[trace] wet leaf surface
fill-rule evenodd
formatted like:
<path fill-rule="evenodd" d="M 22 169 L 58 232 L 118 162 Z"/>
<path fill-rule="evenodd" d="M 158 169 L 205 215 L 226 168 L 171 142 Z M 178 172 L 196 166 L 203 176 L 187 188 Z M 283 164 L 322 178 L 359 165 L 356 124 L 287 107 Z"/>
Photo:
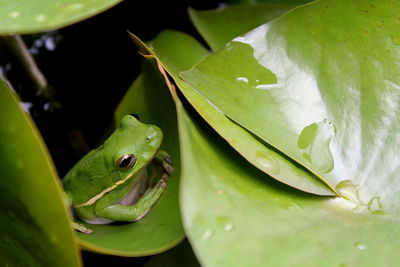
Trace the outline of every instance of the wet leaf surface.
<path fill-rule="evenodd" d="M 235 149 L 250 162 L 266 173 L 278 180 L 305 191 L 320 195 L 333 195 L 334 193 L 317 178 L 303 168 L 298 166 L 275 150 L 261 142 L 251 134 L 225 116 L 220 110 L 181 79 L 179 77 L 179 72 L 188 69 L 201 59 L 208 55 L 207 50 L 192 38 L 184 34 L 173 31 L 165 31 L 160 34 L 149 44 L 153 50 L 147 48 L 149 53 L 153 53 L 173 78 L 178 87 L 187 99 L 207 122 Z M 147 47 L 142 43 L 143 48 Z"/>
<path fill-rule="evenodd" d="M 270 179 L 266 181 L 265 175 L 248 163 L 242 158 L 197 117 L 191 116 L 178 104 L 179 124 L 182 155 L 182 184 L 181 203 L 185 230 L 194 251 L 202 266 L 396 266 L 400 263 L 398 239 L 400 234 L 397 217 L 386 215 L 375 215 L 358 208 L 349 201 L 339 198 L 315 196 L 301 192 Z"/>
<path fill-rule="evenodd" d="M 400 189 L 397 174 L 399 168 L 398 153 L 400 145 L 398 135 L 400 124 L 398 113 L 399 99 L 399 45 L 396 41 L 400 35 L 400 23 L 396 11 L 400 11 L 400 1 L 386 1 L 378 3 L 372 1 L 338 1 L 324 0 L 296 9 L 278 19 L 257 28 L 244 36 L 236 38 L 222 50 L 208 57 L 191 70 L 182 74 L 185 80 L 233 120 L 313 172 L 333 187 L 343 190 L 351 183 L 354 188 L 351 199 L 358 199 L 353 203 L 364 206 L 377 201 L 384 212 L 397 214 L 399 210 L 398 194 Z"/>

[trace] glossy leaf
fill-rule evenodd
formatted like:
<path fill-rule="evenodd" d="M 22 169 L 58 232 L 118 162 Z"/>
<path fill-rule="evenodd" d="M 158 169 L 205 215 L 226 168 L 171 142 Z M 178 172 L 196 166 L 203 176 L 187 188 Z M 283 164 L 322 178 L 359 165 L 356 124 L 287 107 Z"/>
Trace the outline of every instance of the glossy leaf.
<path fill-rule="evenodd" d="M 260 25 L 278 17 L 290 10 L 293 6 L 289 5 L 263 4 L 259 3 L 246 3 L 248 4 L 228 5 L 227 7 L 214 10 L 199 10 L 189 9 L 189 13 L 191 20 L 213 51 L 215 51 L 223 47 L 223 46 L 234 38 L 249 31 L 254 28 Z"/>
<path fill-rule="evenodd" d="M 109 8 L 122 1 L 123 0 L 65 0 L 51 1 L 29 0 L 0 0 L 0 34 L 21 34 L 41 32 L 60 28 L 72 24 L 90 17 L 99 13 Z"/>
<path fill-rule="evenodd" d="M 0 120 L 1 124 L 0 131 L 0 187 L 2 191 L 0 198 L 0 261 L 3 266 L 81 266 L 78 252 L 66 208 L 64 207 L 61 197 L 61 190 L 58 178 L 53 163 L 41 137 L 29 115 L 22 110 L 20 101 L 4 81 L 0 80 Z"/>
<path fill-rule="evenodd" d="M 400 121 L 398 114 L 400 86 L 399 47 L 400 25 L 399 17 L 400 1 L 365 1 L 323 0 L 294 10 L 274 21 L 259 27 L 242 37 L 238 37 L 225 48 L 207 58 L 190 71 L 182 74 L 187 81 L 232 119 L 290 157 L 317 174 L 357 205 L 367 208 L 368 203 L 376 203 L 378 209 L 388 213 L 399 213 L 399 202 L 400 180 L 396 178 L 400 165 L 398 158 Z"/>
<path fill-rule="evenodd" d="M 188 69 L 208 54 L 207 50 L 191 37 L 181 33 L 173 31 L 164 31 L 155 38 L 150 44 L 152 51 L 147 47 L 148 53 L 153 53 L 173 78 L 178 87 L 187 99 L 205 120 L 235 149 L 250 162 L 260 169 L 278 180 L 305 191 L 320 195 L 333 195 L 333 192 L 328 188 L 317 178 L 304 169 L 295 165 L 294 163 L 261 142 L 251 134 L 229 119 L 218 109 L 206 99 L 195 91 L 186 83 L 179 78 L 179 72 Z M 146 49 L 145 45 L 136 39 L 136 41 Z"/>
<path fill-rule="evenodd" d="M 138 114 L 141 121 L 157 125 L 163 130 L 164 138 L 162 148 L 170 154 L 173 160 L 174 172 L 168 181 L 168 187 L 166 191 L 148 214 L 140 221 L 131 223 L 103 225 L 96 225 L 86 224 L 87 227 L 93 230 L 91 235 L 79 234 L 81 244 L 87 249 L 102 253 L 125 256 L 142 256 L 156 254 L 164 251 L 178 244 L 184 237 L 184 233 L 181 222 L 178 200 L 179 181 L 180 173 L 180 160 L 178 134 L 177 129 L 175 108 L 168 90 L 162 77 L 154 67 L 150 63 L 144 64 L 143 74 L 135 81 L 122 100 L 115 113 L 115 120 L 117 123 L 124 114 Z"/>
<path fill-rule="evenodd" d="M 310 195 L 288 187 L 271 179 L 265 179 L 265 175 L 246 162 L 197 117 L 190 116 L 178 104 L 179 126 L 181 140 L 182 162 L 181 204 L 184 226 L 193 249 L 202 266 L 324 266 L 396 266 L 400 264 L 399 245 L 400 230 L 397 218 L 387 215 L 376 215 L 355 210 L 351 202 L 340 198 L 322 197 Z"/>

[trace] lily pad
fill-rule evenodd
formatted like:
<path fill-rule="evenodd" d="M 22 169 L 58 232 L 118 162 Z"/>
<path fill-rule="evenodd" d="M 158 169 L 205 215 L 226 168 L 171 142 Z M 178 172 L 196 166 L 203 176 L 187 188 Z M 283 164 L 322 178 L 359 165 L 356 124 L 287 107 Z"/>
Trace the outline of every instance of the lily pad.
<path fill-rule="evenodd" d="M 400 25 L 399 15 L 400 1 L 373 2 L 369 1 L 322 0 L 293 10 L 280 18 L 259 27 L 243 36 L 236 38 L 222 50 L 206 58 L 191 70 L 182 74 L 183 78 L 229 117 L 259 137 L 313 172 L 339 191 L 341 195 L 364 207 L 373 202 L 386 213 L 399 214 L 399 202 L 400 180 L 396 178 L 400 166 L 399 155 L 400 143 L 398 135 L 400 129 L 399 102 L 400 88 L 399 47 Z"/>
<path fill-rule="evenodd" d="M 192 21 L 196 28 L 214 52 L 236 37 L 247 32 L 256 27 L 280 16 L 295 6 L 291 5 L 283 5 L 259 3 L 251 3 L 232 5 L 225 6 L 227 7 L 211 10 L 201 10 L 189 9 L 189 14 Z"/>
<path fill-rule="evenodd" d="M 148 48 L 145 44 L 135 37 L 134 38 L 139 45 L 159 61 L 172 77 L 180 90 L 187 99 L 205 120 L 235 149 L 250 162 L 263 171 L 280 181 L 304 191 L 320 195 L 334 195 L 333 191 L 331 190 L 318 179 L 303 168 L 298 166 L 270 147 L 261 142 L 251 134 L 228 118 L 214 105 L 192 88 L 179 77 L 179 72 L 188 69 L 208 54 L 207 50 L 198 42 L 188 35 L 174 31 L 164 31 L 151 41 Z"/>
<path fill-rule="evenodd" d="M 0 0 L 0 34 L 23 34 L 41 32 L 60 28 L 80 21 L 95 15 L 113 6 L 122 1 L 123 0 L 65 0 L 51 1 L 29 0 Z"/>
<path fill-rule="evenodd" d="M 61 196 L 61 188 L 56 171 L 50 156 L 41 137 L 29 115 L 22 110 L 20 101 L 5 82 L 0 79 L 0 120 L 2 124 L 0 128 L 0 187 L 2 191 L 0 198 L 0 221 L 1 225 L 0 236 L 0 263 L 5 266 L 81 266 L 78 249 L 76 245 L 66 208 L 63 204 Z"/>
<path fill-rule="evenodd" d="M 400 264 L 399 248 L 400 228 L 398 224 L 398 218 L 390 215 L 376 215 L 356 209 L 352 202 L 339 198 L 315 196 L 301 192 L 270 179 L 266 179 L 265 175 L 236 154 L 234 150 L 224 142 L 198 117 L 189 115 L 178 103 L 178 117 L 181 141 L 182 163 L 181 203 L 183 220 L 187 236 L 202 266 L 339 266 L 396 266 Z"/>
<path fill-rule="evenodd" d="M 174 171 L 168 182 L 168 187 L 166 191 L 148 214 L 141 220 L 133 223 L 101 225 L 84 224 L 94 232 L 89 235 L 78 233 L 81 245 L 86 249 L 101 253 L 124 256 L 145 256 L 160 253 L 178 244 L 185 237 L 181 222 L 178 200 L 180 169 L 180 160 L 178 134 L 175 108 L 163 78 L 151 63 L 145 63 L 143 67 L 143 72 L 133 84 L 124 97 L 115 112 L 115 119 L 118 123 L 124 114 L 138 114 L 141 121 L 156 125 L 161 128 L 164 134 L 163 144 L 161 148 L 169 153 L 173 160 Z"/>

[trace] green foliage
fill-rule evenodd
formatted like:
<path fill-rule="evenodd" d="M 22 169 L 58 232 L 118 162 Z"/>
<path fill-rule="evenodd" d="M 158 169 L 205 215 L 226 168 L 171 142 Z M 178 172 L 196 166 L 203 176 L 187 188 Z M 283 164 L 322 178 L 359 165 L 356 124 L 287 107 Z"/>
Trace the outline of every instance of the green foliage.
<path fill-rule="evenodd" d="M 133 224 L 86 225 L 94 231 L 92 235 L 78 234 L 80 244 L 86 249 L 101 253 L 125 256 L 139 256 L 157 254 L 172 248 L 186 236 L 199 262 L 204 266 L 396 266 L 400 263 L 398 240 L 400 236 L 398 198 L 400 182 L 396 175 L 400 167 L 398 158 L 400 121 L 398 114 L 400 82 L 400 37 L 400 1 L 344 0 L 322 0 L 302 6 L 309 1 L 267 1 L 263 3 L 245 3 L 211 11 L 188 10 L 193 22 L 213 52 L 188 35 L 174 31 L 164 31 L 147 44 L 132 35 L 147 60 L 143 66 L 143 72 L 132 85 L 115 112 L 115 122 L 127 113 L 137 113 L 144 122 L 158 125 L 163 130 L 165 138 L 163 147 L 173 158 L 175 171 L 168 183 L 168 190 L 144 219 Z M 1 199 L 4 242 L 0 246 L 6 253 L 0 260 L 13 263 L 20 258 L 32 263 L 79 265 L 73 238 L 61 200 L 54 169 L 28 116 L 22 112 L 6 84 L 0 83 L 0 119 L 5 122 L 0 130 L 0 173 L 4 178 L 0 182 L 6 193 Z M 62 26 L 83 18 L 115 2 L 105 0 L 91 9 L 74 16 L 50 19 L 56 11 L 49 9 L 49 13 L 32 13 L 37 23 L 30 28 L 31 17 L 21 17 L 9 8 L 15 2 L 6 2 L 0 11 L 8 16 L 0 33 L 30 32 Z M 153 258 L 146 266 L 198 266 L 187 242 Z M 57 214 L 58 225 L 48 224 L 50 214 Z M 28 230 L 35 248 L 27 244 L 24 235 Z M 11 18 L 22 23 L 14 28 L 6 25 Z"/>
<path fill-rule="evenodd" d="M 59 180 L 48 152 L 40 135 L 30 118 L 20 107 L 19 100 L 4 81 L 0 80 L 0 120 L 3 124 L 0 128 L 0 187 L 2 191 L 0 198 L 0 264 L 6 266 L 80 266 L 77 247 L 69 221 L 67 211 L 62 202 Z"/>
<path fill-rule="evenodd" d="M 190 85 L 186 83 L 179 78 L 179 72 L 189 68 L 208 54 L 207 50 L 191 37 L 181 33 L 173 31 L 165 31 L 160 34 L 150 43 L 152 50 L 151 50 L 139 42 L 149 53 L 153 53 L 173 78 L 179 88 L 186 98 L 206 121 L 235 149 L 250 162 L 260 169 L 278 180 L 293 186 L 304 191 L 310 192 L 321 195 L 333 195 L 334 193 L 322 183 L 307 171 L 301 168 L 297 168 L 292 162 L 270 147 L 266 146 L 251 134 L 228 118 L 217 108 L 209 101 L 196 92 Z"/>
<path fill-rule="evenodd" d="M 20 34 L 33 33 L 51 30 L 63 27 L 82 20 L 97 14 L 113 6 L 123 0 L 98 0 L 94 1 L 88 0 L 65 0 L 51 1 L 29 0 L 0 0 L 0 34 Z"/>
<path fill-rule="evenodd" d="M 364 266 L 397 265 L 400 260 L 390 244 L 400 236 L 396 222 L 398 214 L 398 181 L 395 177 L 398 169 L 397 152 L 400 144 L 397 137 L 399 120 L 397 115 L 399 86 L 398 51 L 399 21 L 395 11 L 400 8 L 399 1 L 385 1 L 378 4 L 371 1 L 335 1 L 325 0 L 301 7 L 230 42 L 221 50 L 203 59 L 189 71 L 180 74 L 185 81 L 231 119 L 318 176 L 344 198 L 326 199 L 304 195 L 300 198 L 282 190 L 273 192 L 269 186 L 262 206 L 257 206 L 257 192 L 246 191 L 246 187 L 235 179 L 239 172 L 242 180 L 251 172 L 248 167 L 228 173 L 237 164 L 219 163 L 220 168 L 213 168 L 214 173 L 202 173 L 199 177 L 214 177 L 208 188 L 204 188 L 197 198 L 192 193 L 184 202 L 187 207 L 183 212 L 188 235 L 201 261 L 211 266 L 236 263 L 240 259 L 215 253 L 218 248 L 237 243 L 238 252 L 248 256 L 242 264 L 259 265 L 263 262 L 278 263 L 284 266 L 304 264 L 311 266 L 359 265 Z M 238 227 L 239 243 L 222 236 L 215 221 L 217 214 L 201 209 L 196 212 L 193 208 L 207 205 L 205 199 L 218 203 L 211 195 L 212 190 L 223 190 L 228 201 L 216 209 Z M 201 148 L 211 159 L 207 166 L 226 156 L 219 155 L 212 158 L 204 143 Z M 239 210 L 246 221 L 240 221 L 233 209 L 224 213 L 230 206 Z M 257 233 L 241 226 L 248 222 Z M 253 174 L 242 183 L 250 183 L 257 175 Z M 200 188 L 193 181 L 189 188 Z M 264 215 L 250 212 L 255 208 Z M 249 247 L 258 249 L 255 254 Z M 262 235 L 263 241 L 256 241 Z M 210 193 L 204 198 L 205 191 Z M 261 220 L 257 224 L 255 217 Z"/>

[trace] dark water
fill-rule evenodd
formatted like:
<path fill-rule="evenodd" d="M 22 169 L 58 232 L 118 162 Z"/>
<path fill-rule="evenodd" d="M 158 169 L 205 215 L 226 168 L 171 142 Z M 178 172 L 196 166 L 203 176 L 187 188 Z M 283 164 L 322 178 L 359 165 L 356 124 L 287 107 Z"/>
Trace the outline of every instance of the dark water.
<path fill-rule="evenodd" d="M 31 82 L 19 64 L 4 46 L 0 46 L 0 63 L 1 69 L 23 100 L 31 106 L 30 111 L 48 147 L 61 178 L 70 169 L 84 152 L 81 145 L 73 146 L 77 136 L 70 133 L 81 133 L 84 141 L 91 147 L 96 146 L 111 124 L 113 112 L 124 93 L 140 72 L 141 57 L 137 53 L 137 49 L 127 33 L 127 29 L 144 40 L 150 40 L 163 29 L 173 29 L 183 31 L 200 39 L 187 14 L 187 7 L 193 7 L 197 9 L 212 9 L 217 7 L 220 1 L 162 1 L 156 2 L 127 0 L 108 11 L 79 23 L 59 30 L 43 34 L 29 35 L 23 37 L 35 58 L 37 63 L 56 93 L 56 97 L 63 107 L 50 111 L 48 102 L 41 96 L 36 95 Z M 134 259 L 94 254 L 89 252 L 83 252 L 84 266 L 97 266 L 109 263 L 115 266 L 141 266 L 149 257 Z"/>

